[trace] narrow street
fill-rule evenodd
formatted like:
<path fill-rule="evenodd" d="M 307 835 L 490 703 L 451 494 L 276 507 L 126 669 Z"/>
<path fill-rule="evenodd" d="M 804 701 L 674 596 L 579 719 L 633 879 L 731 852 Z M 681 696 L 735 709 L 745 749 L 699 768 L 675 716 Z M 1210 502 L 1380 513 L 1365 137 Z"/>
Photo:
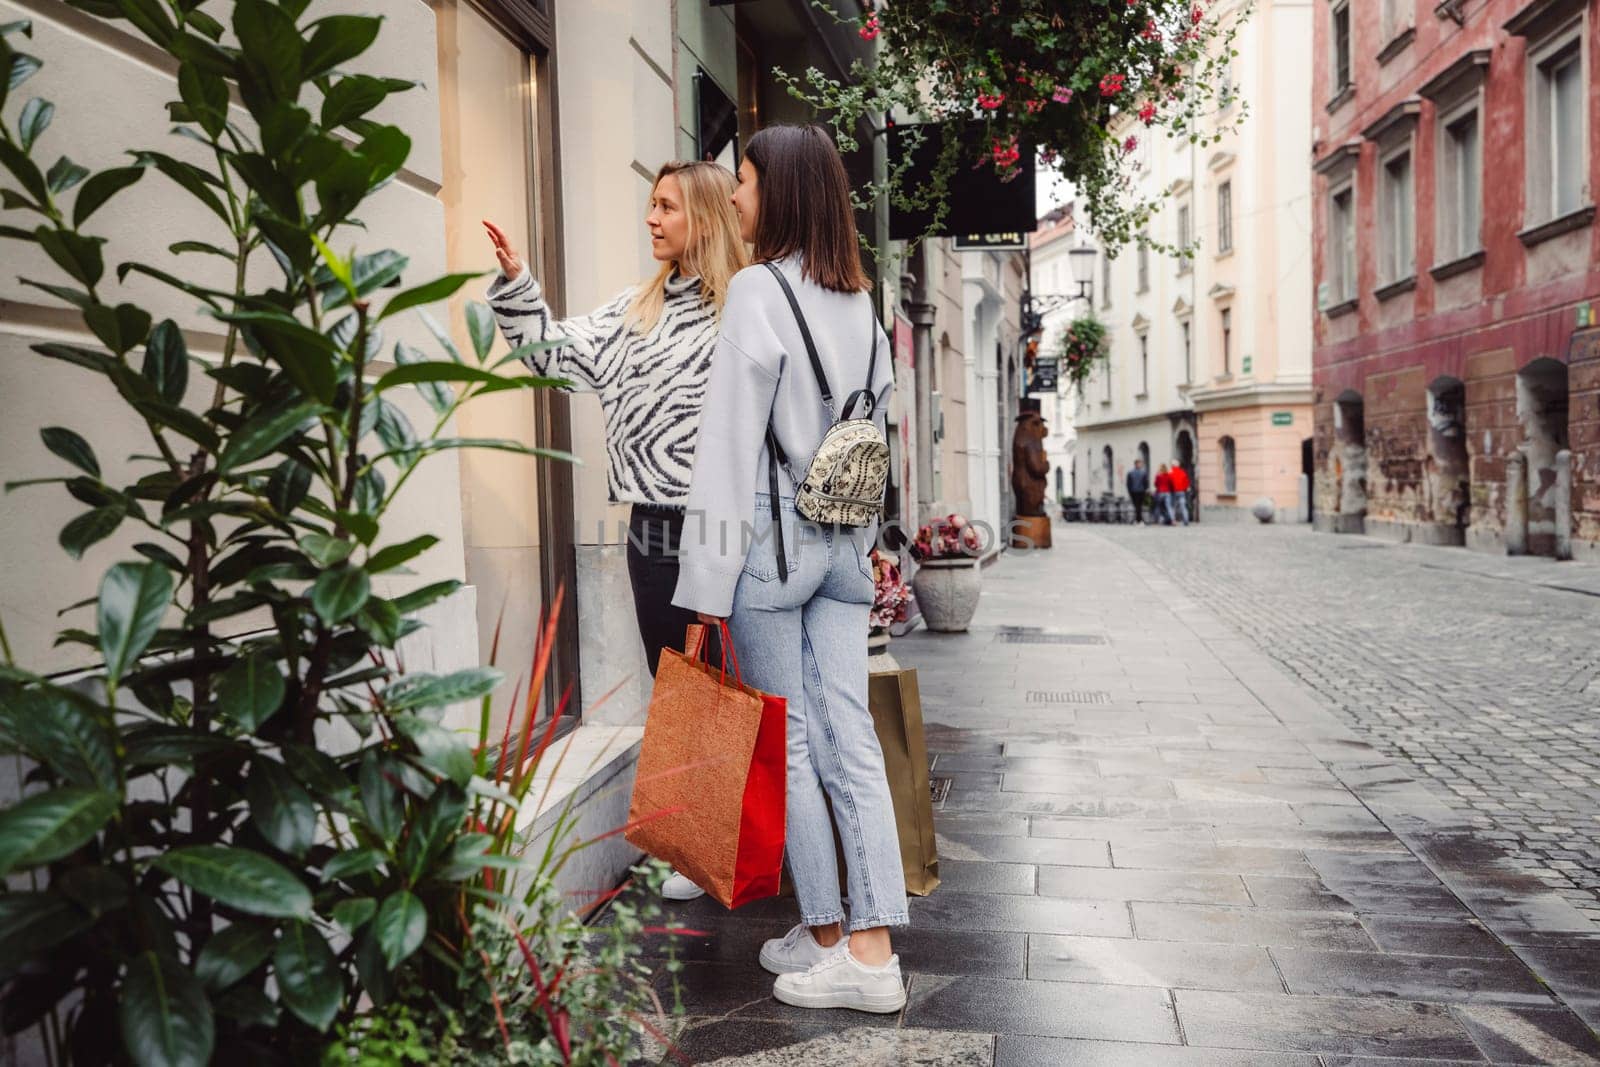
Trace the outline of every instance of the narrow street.
<path fill-rule="evenodd" d="M 1149 530 L 1057 525 L 1054 550 L 1007 557 L 986 571 L 980 615 L 967 635 L 910 634 L 890 649 L 903 666 L 918 668 L 935 783 L 949 788 L 936 812 L 944 885 L 912 906 L 913 925 L 897 939 L 911 999 L 898 1017 L 806 1012 L 776 1003 L 755 953 L 792 922 L 792 900 L 766 900 L 729 914 L 702 900 L 674 910 L 683 924 L 710 932 L 680 948 L 687 1021 L 679 1047 L 692 1061 L 737 1064 L 1201 1065 L 1600 1064 L 1600 929 L 1566 894 L 1584 898 L 1579 877 L 1548 886 L 1490 808 L 1441 783 L 1449 752 L 1495 754 L 1452 741 L 1478 735 L 1413 693 L 1417 715 L 1395 716 L 1389 694 L 1417 687 L 1403 671 L 1380 679 L 1366 654 L 1416 666 L 1449 707 L 1452 666 L 1509 715 L 1567 723 L 1549 731 L 1549 770 L 1592 756 L 1592 724 L 1528 700 L 1492 673 L 1517 663 L 1510 644 L 1533 637 L 1533 619 L 1498 636 L 1486 617 L 1524 603 L 1581 641 L 1598 600 L 1512 580 L 1425 571 L 1407 604 L 1387 553 L 1344 551 L 1351 541 L 1273 529 Z M 1594 827 L 1593 776 L 1573 771 L 1590 800 L 1551 781 L 1543 791 L 1563 805 L 1561 820 Z M 1525 761 L 1535 729 L 1500 723 L 1499 774 Z M 1363 602 L 1372 631 L 1351 624 Z M 1413 643 L 1386 649 L 1389 631 Z M 1390 589 L 1386 615 L 1373 589 Z M 1503 807 L 1533 814 L 1522 799 Z"/>

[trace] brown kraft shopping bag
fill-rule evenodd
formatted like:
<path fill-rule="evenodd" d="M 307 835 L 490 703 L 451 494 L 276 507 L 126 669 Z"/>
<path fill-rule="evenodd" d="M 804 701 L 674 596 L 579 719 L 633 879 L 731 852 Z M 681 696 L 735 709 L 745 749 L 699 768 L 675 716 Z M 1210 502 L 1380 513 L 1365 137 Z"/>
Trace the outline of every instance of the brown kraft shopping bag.
<path fill-rule="evenodd" d="M 893 805 L 907 892 L 921 897 L 930 894 L 940 883 L 929 776 L 929 770 L 916 670 L 878 672 L 869 675 L 869 707 L 883 755 Z"/>
<path fill-rule="evenodd" d="M 720 631 L 724 661 L 720 670 L 703 661 L 705 627 L 689 625 L 683 653 L 664 648 L 659 663 L 640 752 L 625 838 L 647 853 L 669 863 L 729 908 L 777 893 L 783 852 L 786 799 L 786 700 L 741 684 L 735 652 L 725 622 Z"/>

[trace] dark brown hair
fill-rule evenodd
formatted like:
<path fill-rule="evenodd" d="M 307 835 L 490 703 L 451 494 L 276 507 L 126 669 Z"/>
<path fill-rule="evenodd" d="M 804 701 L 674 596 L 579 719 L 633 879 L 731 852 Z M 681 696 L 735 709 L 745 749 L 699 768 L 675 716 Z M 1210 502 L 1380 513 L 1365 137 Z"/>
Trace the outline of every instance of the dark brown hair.
<path fill-rule="evenodd" d="M 848 292 L 868 290 L 872 286 L 862 266 L 848 179 L 841 156 L 828 133 L 817 125 L 772 125 L 753 135 L 744 152 L 759 177 L 759 214 L 752 259 L 756 262 L 768 262 L 799 254 L 804 277 L 827 289 Z"/>

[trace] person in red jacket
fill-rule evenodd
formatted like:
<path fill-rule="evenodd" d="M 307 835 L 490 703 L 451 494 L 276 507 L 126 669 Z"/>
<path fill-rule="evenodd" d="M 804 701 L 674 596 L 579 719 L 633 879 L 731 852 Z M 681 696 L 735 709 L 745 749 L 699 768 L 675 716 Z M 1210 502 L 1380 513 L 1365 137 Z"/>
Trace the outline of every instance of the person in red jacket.
<path fill-rule="evenodd" d="M 1184 526 L 1189 525 L 1189 500 L 1190 480 L 1187 473 L 1182 466 L 1175 465 L 1171 468 L 1170 477 L 1172 503 L 1174 507 L 1173 512 L 1181 521 Z"/>
<path fill-rule="evenodd" d="M 1159 468 L 1154 480 L 1155 505 L 1152 511 L 1152 522 L 1169 526 L 1172 522 L 1171 497 L 1171 478 L 1168 465 L 1163 464 Z"/>

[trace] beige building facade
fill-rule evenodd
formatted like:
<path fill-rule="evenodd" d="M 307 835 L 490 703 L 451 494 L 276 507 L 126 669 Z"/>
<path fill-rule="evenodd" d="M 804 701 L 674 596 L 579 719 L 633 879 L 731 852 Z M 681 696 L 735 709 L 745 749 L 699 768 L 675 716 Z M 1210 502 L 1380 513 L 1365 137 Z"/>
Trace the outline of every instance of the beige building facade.
<path fill-rule="evenodd" d="M 1304 163 L 1311 151 L 1310 116 L 1303 103 L 1310 91 L 1311 0 L 1261 0 L 1218 5 L 1207 17 L 1240 20 L 1229 80 L 1249 110 L 1244 122 L 1219 143 L 1196 149 L 1186 194 L 1192 203 L 1194 251 L 1191 304 L 1197 356 L 1194 379 L 1187 395 L 1198 416 L 1198 488 L 1201 516 L 1209 520 L 1249 520 L 1256 502 L 1270 499 L 1276 522 L 1309 521 L 1312 422 L 1311 355 L 1312 280 L 1310 179 Z M 1217 117 L 1224 123 L 1236 118 L 1237 102 Z"/>

